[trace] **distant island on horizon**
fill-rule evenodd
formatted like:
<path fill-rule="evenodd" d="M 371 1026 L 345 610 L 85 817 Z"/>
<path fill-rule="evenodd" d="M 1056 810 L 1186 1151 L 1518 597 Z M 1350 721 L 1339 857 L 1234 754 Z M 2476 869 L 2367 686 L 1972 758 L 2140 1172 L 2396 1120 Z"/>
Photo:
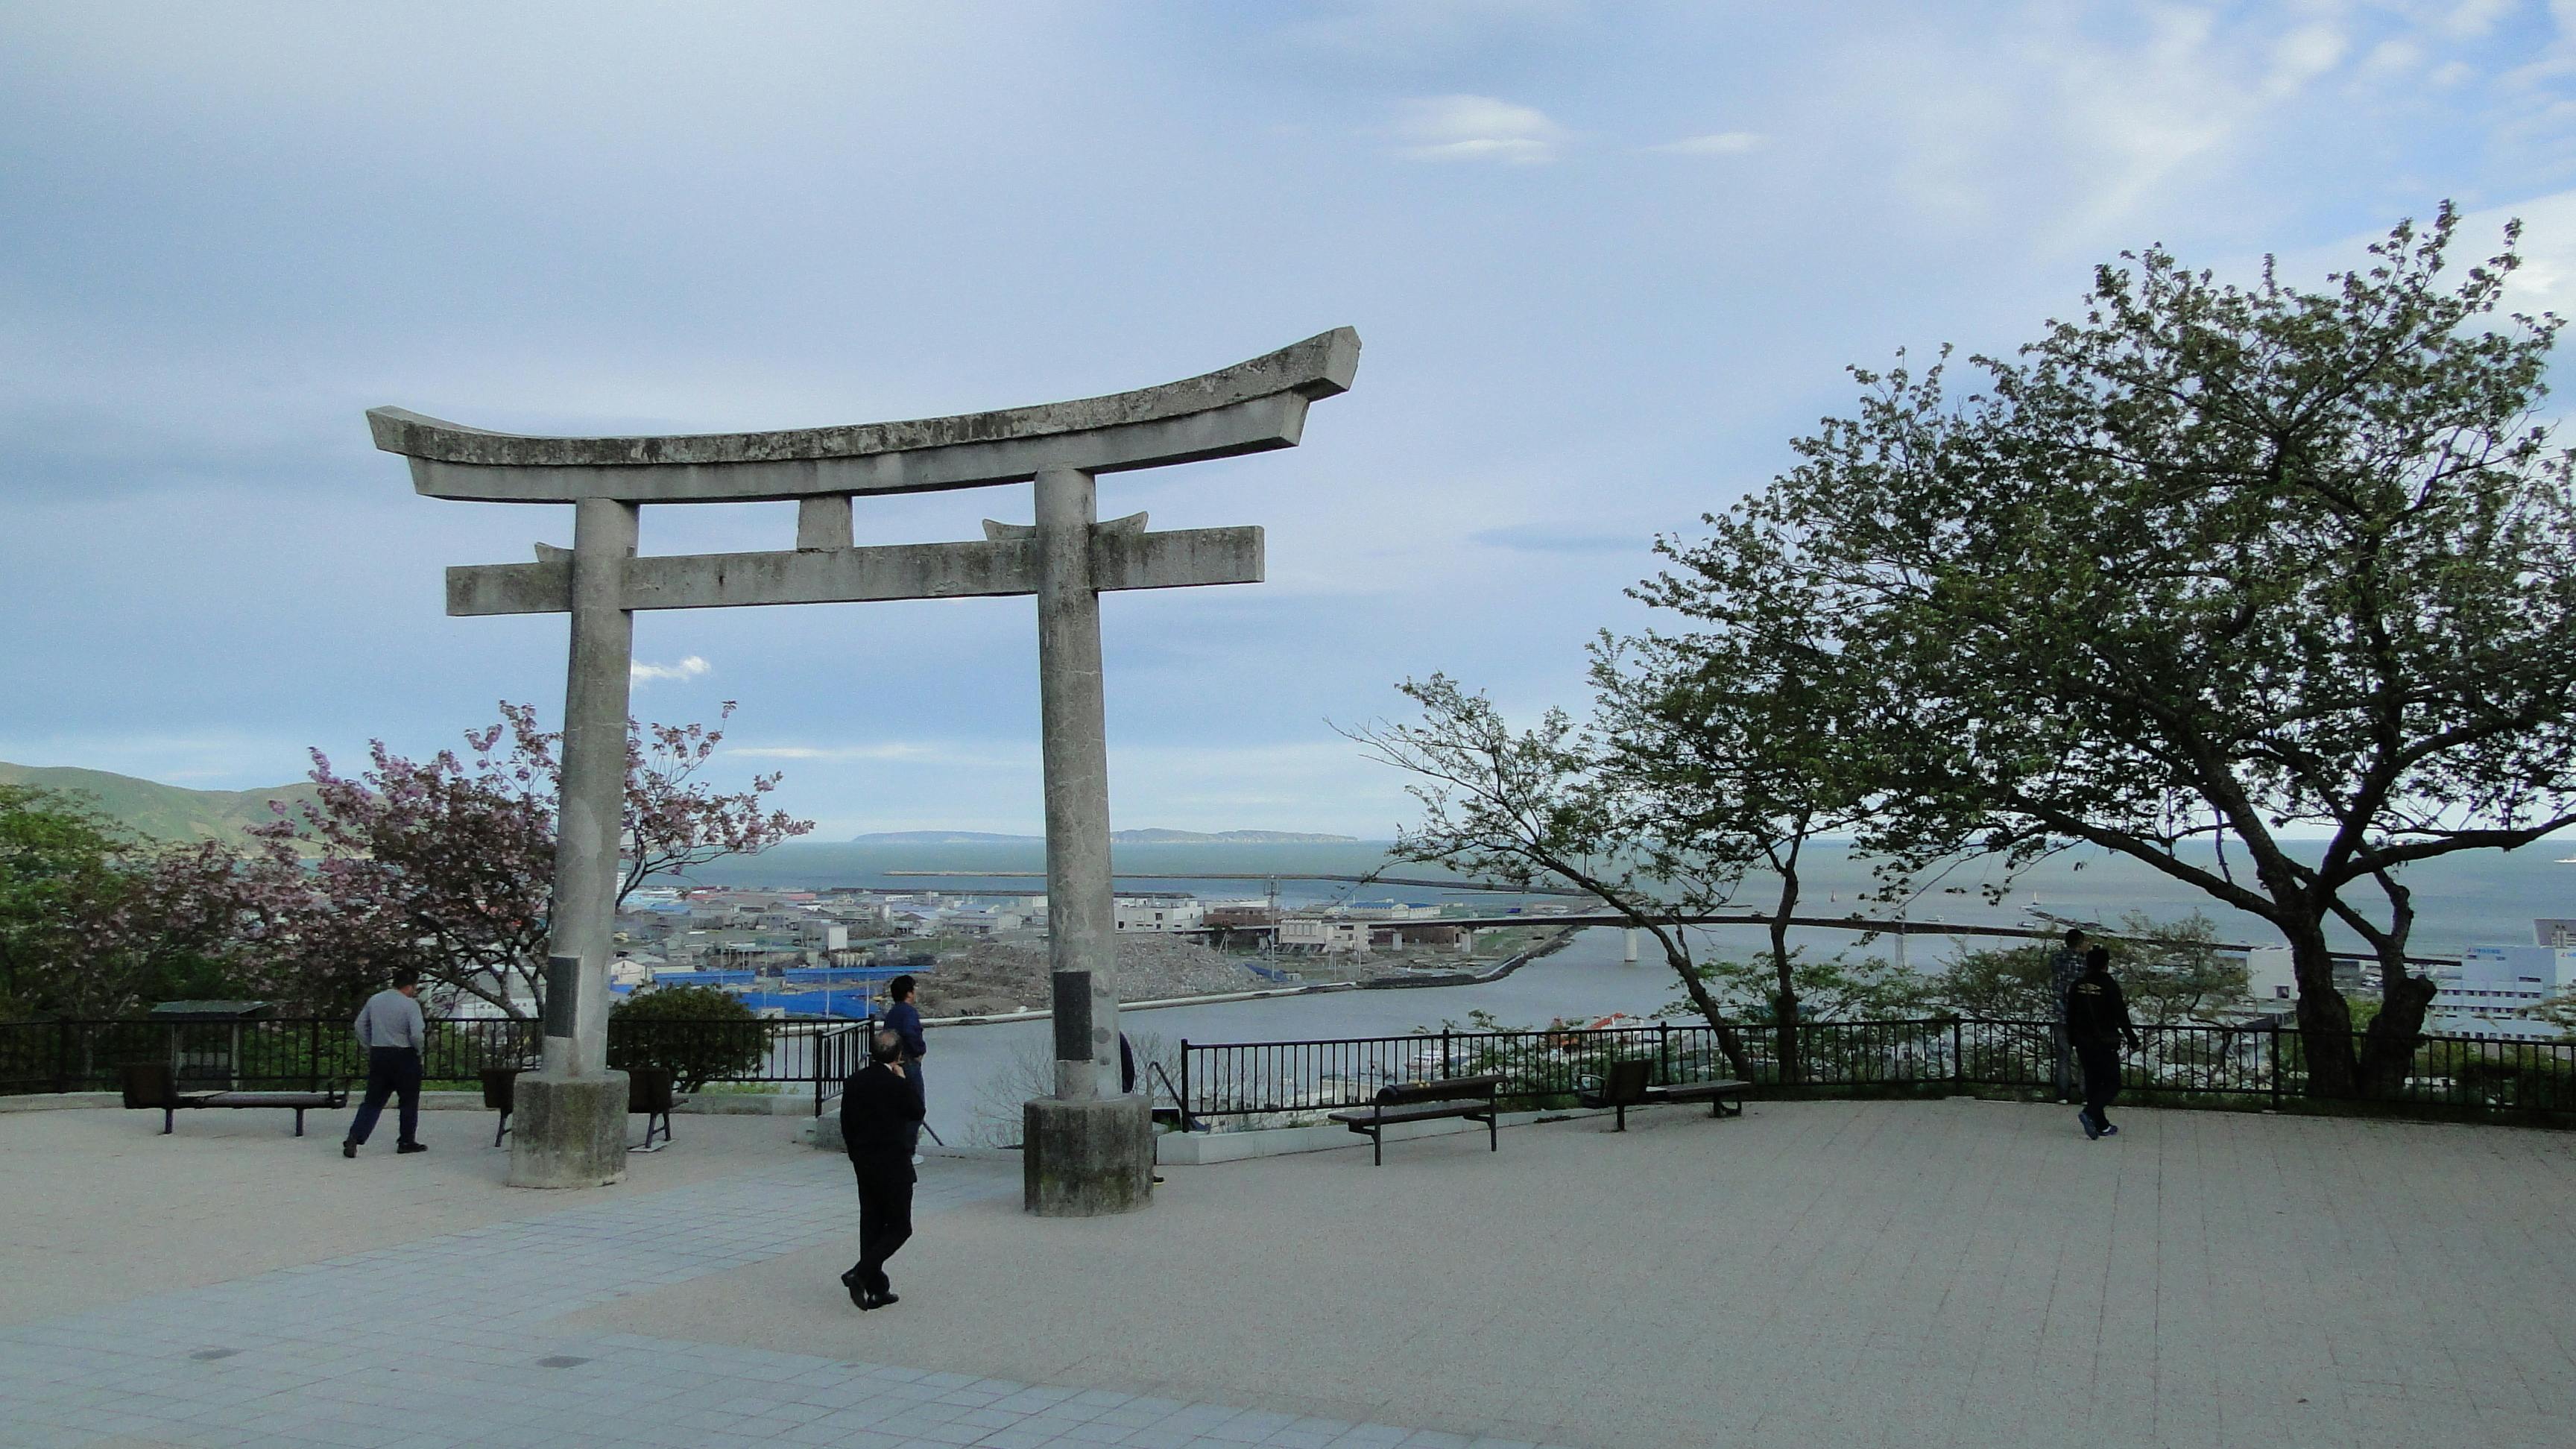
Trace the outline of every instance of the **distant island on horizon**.
<path fill-rule="evenodd" d="M 1111 842 L 1127 844 L 1359 844 L 1357 837 L 1324 833 L 1254 830 L 1203 832 L 1155 828 L 1112 831 Z M 914 845 L 1043 843 L 1043 835 L 1033 835 L 947 830 L 918 830 L 864 833 L 851 838 L 852 844 Z"/>

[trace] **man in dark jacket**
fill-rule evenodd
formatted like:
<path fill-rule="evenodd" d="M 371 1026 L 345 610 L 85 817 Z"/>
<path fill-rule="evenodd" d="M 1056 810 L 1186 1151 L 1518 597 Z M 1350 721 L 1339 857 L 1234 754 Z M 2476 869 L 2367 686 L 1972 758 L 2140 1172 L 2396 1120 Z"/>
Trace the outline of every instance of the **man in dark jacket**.
<path fill-rule="evenodd" d="M 2056 1007 L 2057 1020 L 2052 1027 L 2052 1067 L 2056 1099 L 2062 1103 L 2070 1099 L 2072 1067 L 2065 1013 L 2066 996 L 2085 969 L 2087 935 L 2081 928 L 2069 928 L 2064 934 L 2064 944 L 2050 956 L 2050 996 Z"/>
<path fill-rule="evenodd" d="M 884 1015 L 884 1027 L 898 1035 L 902 1042 L 902 1070 L 917 1100 L 922 1103 L 926 1116 L 926 1088 L 921 1066 L 926 1047 L 919 1011 L 914 1001 L 918 983 L 910 974 L 894 977 L 887 985 L 888 998 L 892 1003 Z M 912 1160 L 917 1164 L 920 1160 L 917 1147 L 920 1130 L 916 1127 L 913 1138 Z"/>
<path fill-rule="evenodd" d="M 860 1203 L 860 1259 L 841 1279 L 856 1306 L 867 1311 L 898 1302 L 883 1265 L 911 1236 L 911 1200 L 916 1177 L 912 1163 L 913 1136 L 922 1118 L 921 1102 L 902 1074 L 903 1040 L 894 1031 L 877 1031 L 871 1039 L 871 1061 L 846 1081 L 840 1121 L 845 1147 L 853 1166 Z"/>
<path fill-rule="evenodd" d="M 2108 1120 L 2105 1111 L 2120 1089 L 2119 1047 L 2123 1039 L 2133 1052 L 2141 1046 L 2119 984 L 2108 971 L 2108 948 L 2093 947 L 2086 953 L 2084 971 L 2068 990 L 2065 1000 L 2067 1030 L 2081 1067 L 2086 1102 L 2078 1117 L 2089 1140 L 2119 1132 Z"/>

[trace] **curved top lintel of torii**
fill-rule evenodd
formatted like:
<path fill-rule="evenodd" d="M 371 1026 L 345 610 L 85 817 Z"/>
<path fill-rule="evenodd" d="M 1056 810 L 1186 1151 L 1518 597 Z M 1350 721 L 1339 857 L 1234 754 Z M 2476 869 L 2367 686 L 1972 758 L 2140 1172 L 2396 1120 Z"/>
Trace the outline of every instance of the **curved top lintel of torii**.
<path fill-rule="evenodd" d="M 417 490 L 429 496 L 480 501 L 569 502 L 591 497 L 647 502 L 757 501 L 851 494 L 933 491 L 1023 481 L 1050 467 L 1115 472 L 1295 446 L 1308 402 L 1347 391 L 1355 374 L 1361 342 L 1347 326 L 1221 370 L 1158 386 L 1085 399 L 931 419 L 763 432 L 621 437 L 545 437 L 494 433 L 383 406 L 367 413 L 376 447 L 409 457 Z"/>

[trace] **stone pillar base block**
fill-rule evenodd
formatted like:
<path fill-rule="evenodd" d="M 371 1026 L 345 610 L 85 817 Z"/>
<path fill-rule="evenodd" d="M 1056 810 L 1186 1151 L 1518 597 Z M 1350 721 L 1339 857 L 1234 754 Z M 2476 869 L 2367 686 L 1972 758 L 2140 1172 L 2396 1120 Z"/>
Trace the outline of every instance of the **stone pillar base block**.
<path fill-rule="evenodd" d="M 1088 1100 L 1034 1099 L 1024 1103 L 1024 1206 L 1029 1213 L 1053 1217 L 1086 1217 L 1134 1211 L 1149 1206 L 1155 1156 L 1150 1101 L 1141 1094 Z"/>
<path fill-rule="evenodd" d="M 614 1184 L 625 1176 L 627 1160 L 628 1075 L 620 1070 L 574 1077 L 526 1071 L 515 1078 L 508 1185 L 527 1188 L 574 1188 Z"/>

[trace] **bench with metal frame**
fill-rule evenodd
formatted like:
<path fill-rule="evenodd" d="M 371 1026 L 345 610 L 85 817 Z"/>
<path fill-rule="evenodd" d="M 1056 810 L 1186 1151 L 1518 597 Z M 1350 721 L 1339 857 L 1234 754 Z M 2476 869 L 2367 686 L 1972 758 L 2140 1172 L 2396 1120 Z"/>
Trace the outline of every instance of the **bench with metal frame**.
<path fill-rule="evenodd" d="M 629 1151 L 657 1151 L 671 1142 L 671 1115 L 681 1098 L 674 1090 L 674 1075 L 669 1069 L 654 1067 L 629 1068 L 629 1114 L 642 1113 L 648 1118 L 645 1142 Z M 509 1120 L 515 1105 L 515 1079 L 524 1068 L 484 1068 L 478 1073 L 485 1108 L 499 1114 L 493 1144 L 497 1148 L 510 1130 Z M 657 1130 L 662 1142 L 655 1145 Z"/>
<path fill-rule="evenodd" d="M 248 1091 L 240 1090 L 182 1091 L 177 1085 L 172 1068 L 164 1062 L 128 1063 L 121 1068 L 123 1107 L 134 1110 L 160 1110 L 164 1112 L 163 1136 L 174 1132 L 176 1110 L 217 1108 L 234 1109 L 274 1108 L 292 1110 L 295 1115 L 294 1136 L 303 1136 L 305 1111 L 346 1107 L 349 1093 L 345 1082 L 327 1088 L 299 1091 Z"/>
<path fill-rule="evenodd" d="M 1343 1123 L 1352 1131 L 1372 1138 L 1373 1165 L 1382 1165 L 1383 1128 L 1400 1123 L 1456 1118 L 1486 1123 L 1489 1131 L 1489 1151 L 1498 1151 L 1496 1094 L 1505 1077 L 1498 1073 L 1382 1086 L 1367 1109 L 1348 1109 L 1328 1114 L 1331 1121 Z"/>
<path fill-rule="evenodd" d="M 1629 1107 L 1676 1102 L 1710 1101 L 1712 1118 L 1743 1115 L 1743 1097 L 1750 1084 L 1739 1080 L 1652 1084 L 1653 1061 L 1642 1057 L 1612 1062 L 1605 1075 L 1586 1074 L 1579 1079 L 1577 1099 L 1586 1108 L 1616 1110 L 1616 1131 L 1625 1131 L 1625 1114 Z"/>

